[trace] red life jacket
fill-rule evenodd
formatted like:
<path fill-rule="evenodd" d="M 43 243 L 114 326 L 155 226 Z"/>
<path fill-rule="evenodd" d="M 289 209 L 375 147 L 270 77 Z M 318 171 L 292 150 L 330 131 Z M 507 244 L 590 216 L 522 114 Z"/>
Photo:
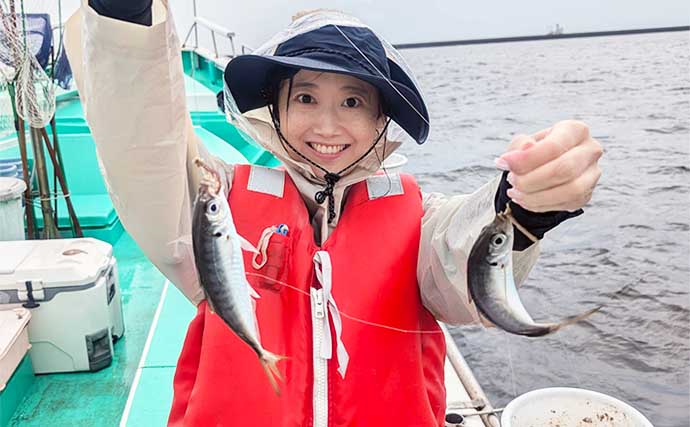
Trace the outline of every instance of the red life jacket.
<path fill-rule="evenodd" d="M 445 413 L 444 367 L 445 349 L 444 337 L 435 319 L 422 305 L 416 278 L 417 258 L 423 210 L 420 191 L 412 176 L 391 176 L 401 194 L 372 198 L 372 179 L 352 185 L 337 228 L 320 247 L 315 243 L 308 211 L 296 186 L 284 171 L 247 166 L 236 166 L 229 199 L 238 234 L 256 243 L 266 227 L 285 223 L 289 230 L 286 236 L 272 234 L 273 253 L 279 253 L 283 262 L 268 262 L 260 269 L 252 268 L 251 253 L 243 254 L 248 281 L 259 294 L 256 311 L 262 345 L 266 350 L 289 357 L 277 365 L 286 380 L 280 384 L 281 396 L 275 394 L 254 352 L 202 303 L 189 327 L 174 379 L 174 398 L 168 425 L 181 426 L 318 426 L 325 421 L 327 426 L 443 426 Z M 316 274 L 314 258 L 317 253 L 329 259 L 332 266 L 332 299 L 338 306 L 343 331 L 338 334 L 334 310 L 322 310 L 330 304 L 316 305 L 324 279 Z M 282 188 L 265 191 L 251 183 L 256 174 L 283 181 Z M 346 362 L 336 348 L 339 335 L 350 358 L 343 378 L 337 369 Z M 315 340 L 324 344 L 313 352 Z M 330 359 L 323 359 L 324 352 L 333 354 Z M 278 277 L 279 282 L 268 280 L 266 276 Z"/>

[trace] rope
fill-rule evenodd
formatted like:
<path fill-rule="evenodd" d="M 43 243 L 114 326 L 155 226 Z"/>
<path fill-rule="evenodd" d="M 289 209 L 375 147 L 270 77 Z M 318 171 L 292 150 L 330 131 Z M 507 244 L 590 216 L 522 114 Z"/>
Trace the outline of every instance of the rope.
<path fill-rule="evenodd" d="M 501 214 L 508 218 L 514 226 L 530 240 L 535 243 L 540 240 L 530 232 L 516 220 L 513 216 L 511 212 L 510 204 L 507 204 L 505 211 Z"/>

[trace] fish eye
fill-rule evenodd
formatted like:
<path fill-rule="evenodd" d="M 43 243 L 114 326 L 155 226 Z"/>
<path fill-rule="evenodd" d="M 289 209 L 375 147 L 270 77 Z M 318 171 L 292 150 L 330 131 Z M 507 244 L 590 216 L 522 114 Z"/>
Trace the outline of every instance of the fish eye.
<path fill-rule="evenodd" d="M 496 246 L 500 246 L 503 245 L 506 240 L 506 236 L 504 234 L 500 233 L 493 236 L 491 241 L 492 245 Z"/>
<path fill-rule="evenodd" d="M 219 207 L 216 201 L 214 199 L 207 204 L 207 213 L 211 214 L 215 214 L 218 213 L 219 209 Z"/>

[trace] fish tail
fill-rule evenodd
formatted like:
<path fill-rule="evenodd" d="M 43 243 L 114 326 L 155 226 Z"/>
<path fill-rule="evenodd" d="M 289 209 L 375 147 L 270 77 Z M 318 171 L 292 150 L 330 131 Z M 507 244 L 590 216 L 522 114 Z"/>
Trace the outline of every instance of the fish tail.
<path fill-rule="evenodd" d="M 277 355 L 270 352 L 264 350 L 260 357 L 260 362 L 275 392 L 279 397 L 280 391 L 276 378 L 282 382 L 284 379 L 280 371 L 277 366 L 278 362 L 288 358 L 285 356 Z"/>
<path fill-rule="evenodd" d="M 561 322 L 552 326 L 549 331 L 549 333 L 555 332 L 563 327 L 579 322 L 587 318 L 593 314 L 597 312 L 605 306 L 601 305 L 589 310 L 582 314 L 574 316 L 567 318 Z"/>

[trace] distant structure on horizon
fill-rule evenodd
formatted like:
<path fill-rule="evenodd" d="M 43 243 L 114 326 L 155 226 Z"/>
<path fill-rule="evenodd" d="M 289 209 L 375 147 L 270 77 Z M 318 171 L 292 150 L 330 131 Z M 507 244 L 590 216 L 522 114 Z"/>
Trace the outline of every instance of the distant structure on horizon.
<path fill-rule="evenodd" d="M 564 29 L 560 24 L 556 24 L 552 29 L 551 28 L 547 34 L 547 35 L 551 36 L 556 35 L 561 35 L 564 33 Z"/>
<path fill-rule="evenodd" d="M 426 48 L 437 47 L 497 43 L 514 42 L 531 41 L 555 39 L 566 39 L 586 37 L 618 36 L 623 35 L 685 31 L 684 32 L 690 31 L 690 26 L 663 27 L 635 29 L 604 31 L 598 31 L 574 33 L 565 33 L 562 25 L 556 24 L 554 28 L 550 29 L 548 33 L 540 35 L 530 36 L 519 36 L 492 38 L 442 41 L 438 41 L 415 43 L 394 44 L 393 46 L 398 49 Z"/>

